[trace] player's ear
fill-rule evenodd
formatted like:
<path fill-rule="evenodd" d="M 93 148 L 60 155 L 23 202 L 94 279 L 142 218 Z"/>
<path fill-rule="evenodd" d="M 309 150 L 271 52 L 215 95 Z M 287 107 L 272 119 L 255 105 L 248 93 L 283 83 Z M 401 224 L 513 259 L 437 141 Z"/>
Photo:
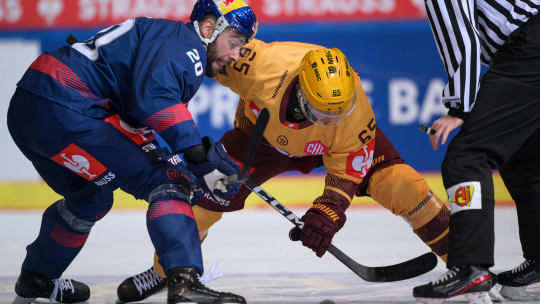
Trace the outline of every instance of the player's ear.
<path fill-rule="evenodd" d="M 208 17 L 210 18 L 204 18 L 200 24 L 199 23 L 200 29 L 199 28 L 201 35 L 202 36 L 205 38 L 210 38 L 212 35 L 213 34 L 216 23 L 216 22 L 215 18 Z"/>

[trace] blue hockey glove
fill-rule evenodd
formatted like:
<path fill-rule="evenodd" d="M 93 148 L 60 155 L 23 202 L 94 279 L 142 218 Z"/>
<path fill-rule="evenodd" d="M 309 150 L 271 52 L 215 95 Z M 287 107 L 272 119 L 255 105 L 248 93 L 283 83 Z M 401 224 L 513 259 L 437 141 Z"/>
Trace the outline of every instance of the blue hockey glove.
<path fill-rule="evenodd" d="M 175 180 L 181 185 L 189 189 L 190 195 L 190 204 L 195 206 L 203 195 L 202 189 L 196 177 L 187 167 L 186 162 L 182 160 L 178 154 L 171 154 L 168 150 L 162 149 L 159 155 L 159 161 L 165 162 L 168 167 L 166 171 L 167 177 L 171 180 Z"/>
<path fill-rule="evenodd" d="M 237 193 L 242 184 L 231 180 L 230 176 L 238 174 L 240 168 L 238 164 L 231 159 L 229 157 L 223 145 L 219 142 L 215 143 L 208 137 L 202 138 L 204 147 L 207 151 L 206 162 L 196 165 L 188 163 L 188 167 L 198 180 L 204 192 L 209 194 L 212 199 L 217 203 L 231 198 Z"/>

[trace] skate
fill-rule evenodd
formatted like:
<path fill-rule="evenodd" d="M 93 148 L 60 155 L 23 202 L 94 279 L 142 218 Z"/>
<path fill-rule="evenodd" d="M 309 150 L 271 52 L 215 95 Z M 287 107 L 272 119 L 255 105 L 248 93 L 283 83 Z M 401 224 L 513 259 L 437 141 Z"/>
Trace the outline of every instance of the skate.
<path fill-rule="evenodd" d="M 461 295 L 467 299 L 469 304 L 493 304 L 489 296 L 488 292 L 497 281 L 488 270 L 480 266 L 468 265 L 461 266 L 455 266 L 437 280 L 424 285 L 418 286 L 413 289 L 413 296 L 417 299 L 417 303 L 436 304 L 440 304 L 446 299 Z"/>
<path fill-rule="evenodd" d="M 164 290 L 167 284 L 167 280 L 159 275 L 155 270 L 153 266 L 151 268 L 139 274 L 133 276 L 126 279 L 118 286 L 117 291 L 118 298 L 117 303 L 124 303 L 141 301 L 159 292 Z"/>
<path fill-rule="evenodd" d="M 12 304 L 27 304 L 32 302 L 37 298 L 44 298 L 49 299 L 53 303 L 75 303 L 86 302 L 90 297 L 90 289 L 86 284 L 70 279 L 50 279 L 42 275 L 23 266 L 21 269 L 21 273 L 15 285 L 15 291 L 17 295 Z"/>
<path fill-rule="evenodd" d="M 507 300 L 522 301 L 536 301 L 540 300 L 540 293 L 531 293 L 526 290 L 526 286 L 540 282 L 540 262 L 537 260 L 531 260 L 527 259 L 522 264 L 511 270 L 503 272 L 498 275 L 499 278 L 499 282 L 502 286 L 499 293 Z"/>
<path fill-rule="evenodd" d="M 226 292 L 220 292 L 212 290 L 202 284 L 199 280 L 197 271 L 192 268 L 178 268 L 168 271 L 168 295 L 167 304 L 182 303 L 209 304 L 242 304 L 246 303 L 245 299 L 241 296 Z"/>

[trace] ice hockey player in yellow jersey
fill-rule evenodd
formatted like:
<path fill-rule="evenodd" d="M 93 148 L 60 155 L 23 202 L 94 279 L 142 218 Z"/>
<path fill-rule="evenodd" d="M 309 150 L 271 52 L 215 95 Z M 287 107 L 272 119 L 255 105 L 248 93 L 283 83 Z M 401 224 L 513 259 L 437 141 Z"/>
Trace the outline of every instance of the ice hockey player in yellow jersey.
<path fill-rule="evenodd" d="M 322 193 L 302 217 L 305 225 L 300 234 L 301 242 L 320 256 L 325 253 L 334 235 L 342 228 L 346 221 L 346 211 L 353 197 L 369 195 L 378 203 L 396 215 L 402 216 L 410 225 L 415 234 L 445 261 L 447 255 L 449 210 L 433 193 L 422 176 L 408 165 L 404 161 L 384 134 L 377 126 L 372 108 L 362 88 L 361 80 L 349 64 L 345 55 L 338 49 L 328 49 L 316 45 L 293 42 L 279 42 L 267 43 L 254 39 L 242 49 L 240 60 L 224 69 L 215 79 L 239 95 L 240 99 L 235 118 L 235 128 L 226 132 L 220 140 L 230 157 L 240 163 L 244 160 L 248 139 L 259 111 L 266 107 L 270 112 L 270 119 L 250 172 L 251 179 L 260 184 L 275 176 L 288 171 L 299 171 L 306 174 L 323 165 L 327 173 Z M 241 210 L 250 191 L 244 187 L 230 200 L 215 201 L 205 195 L 193 209 L 199 231 L 201 242 L 207 236 L 209 228 L 221 218 L 223 212 Z M 119 300 L 125 302 L 139 301 L 165 288 L 164 274 L 155 257 L 154 266 L 142 273 L 126 279 L 118 288 Z"/>

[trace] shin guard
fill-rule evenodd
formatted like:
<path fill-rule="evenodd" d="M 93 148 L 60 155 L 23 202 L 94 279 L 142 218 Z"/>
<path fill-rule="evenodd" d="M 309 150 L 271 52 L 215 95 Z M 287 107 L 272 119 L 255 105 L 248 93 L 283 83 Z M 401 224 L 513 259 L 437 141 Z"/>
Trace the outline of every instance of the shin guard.
<path fill-rule="evenodd" d="M 203 273 L 203 269 L 202 256 L 198 232 L 191 205 L 187 201 L 172 197 L 162 197 L 151 203 L 147 212 L 147 227 L 153 244 L 159 257 L 159 263 L 166 270 L 177 267 L 188 268 L 195 268 L 199 273 Z"/>
<path fill-rule="evenodd" d="M 199 237 L 201 244 L 207 236 L 209 228 L 221 219 L 223 213 L 209 210 L 196 205 L 192 207 L 193 213 L 195 217 L 196 222 L 199 233 Z M 166 276 L 165 272 L 159 263 L 158 255 L 154 252 L 154 268 L 157 273 L 162 277 Z"/>
<path fill-rule="evenodd" d="M 23 264 L 27 268 L 40 273 L 51 279 L 55 279 L 60 277 L 81 250 L 86 241 L 93 223 L 75 218 L 67 209 L 65 205 L 64 200 L 60 200 L 48 207 L 43 214 L 40 231 L 38 237 L 34 242 L 27 246 L 27 254 Z"/>

